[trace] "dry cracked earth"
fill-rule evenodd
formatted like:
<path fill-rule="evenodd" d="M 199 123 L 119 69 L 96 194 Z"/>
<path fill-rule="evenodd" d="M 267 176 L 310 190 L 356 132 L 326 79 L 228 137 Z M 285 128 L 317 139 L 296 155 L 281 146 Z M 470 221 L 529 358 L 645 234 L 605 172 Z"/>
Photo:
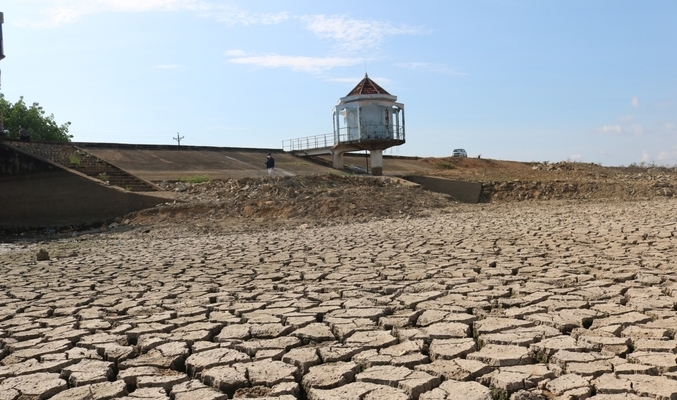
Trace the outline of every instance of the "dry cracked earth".
<path fill-rule="evenodd" d="M 391 218 L 321 227 L 298 226 L 274 230 L 224 230 L 207 233 L 155 226 L 113 230 L 45 241 L 29 241 L 0 245 L 0 400 L 17 399 L 205 399 L 255 398 L 272 400 L 407 399 L 433 400 L 480 399 L 677 399 L 677 263 L 677 202 L 672 199 L 626 202 L 545 202 L 459 206 L 416 218 Z M 49 253 L 50 260 L 35 261 L 40 249 Z"/>

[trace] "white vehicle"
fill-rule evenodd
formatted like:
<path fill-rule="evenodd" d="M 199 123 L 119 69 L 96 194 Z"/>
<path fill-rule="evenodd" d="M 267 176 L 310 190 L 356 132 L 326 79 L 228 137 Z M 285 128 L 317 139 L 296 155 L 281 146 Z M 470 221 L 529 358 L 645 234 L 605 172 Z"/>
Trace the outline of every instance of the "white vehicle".
<path fill-rule="evenodd" d="M 467 157 L 467 153 L 466 153 L 465 149 L 454 149 L 452 153 L 452 157 Z"/>

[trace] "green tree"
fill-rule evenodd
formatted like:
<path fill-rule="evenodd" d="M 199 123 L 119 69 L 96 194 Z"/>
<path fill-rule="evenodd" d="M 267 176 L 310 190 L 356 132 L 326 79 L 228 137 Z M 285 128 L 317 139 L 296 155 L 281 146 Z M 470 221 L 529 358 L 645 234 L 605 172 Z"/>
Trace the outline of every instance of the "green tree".
<path fill-rule="evenodd" d="M 4 94 L 0 93 L 0 125 L 3 125 L 5 130 L 9 130 L 8 138 L 18 139 L 20 127 L 23 126 L 27 129 L 32 140 L 68 142 L 73 136 L 68 134 L 70 121 L 58 126 L 53 114 L 47 115 L 43 108 L 35 101 L 29 108 L 25 103 L 22 96 L 17 102 L 13 104 L 5 99 Z"/>

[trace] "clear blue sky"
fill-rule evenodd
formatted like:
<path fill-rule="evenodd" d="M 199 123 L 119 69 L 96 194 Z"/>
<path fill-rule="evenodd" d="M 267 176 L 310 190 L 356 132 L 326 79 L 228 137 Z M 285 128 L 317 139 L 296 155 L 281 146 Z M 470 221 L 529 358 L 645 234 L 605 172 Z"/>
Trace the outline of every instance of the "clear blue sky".
<path fill-rule="evenodd" d="M 465 148 L 470 156 L 525 161 L 549 161 L 572 160 L 617 165 L 643 162 L 677 166 L 677 0 L 568 0 L 557 1 L 499 0 L 445 1 L 189 0 L 3 0 L 0 9 L 5 14 L 4 35 L 6 59 L 0 62 L 3 92 L 9 101 L 39 102 L 60 123 L 71 121 L 74 141 L 170 144 L 178 131 L 186 145 L 281 148 L 281 140 L 332 132 L 332 107 L 364 77 L 365 64 L 370 77 L 405 104 L 407 143 L 385 154 L 428 156 L 448 156 L 453 148 Z"/>

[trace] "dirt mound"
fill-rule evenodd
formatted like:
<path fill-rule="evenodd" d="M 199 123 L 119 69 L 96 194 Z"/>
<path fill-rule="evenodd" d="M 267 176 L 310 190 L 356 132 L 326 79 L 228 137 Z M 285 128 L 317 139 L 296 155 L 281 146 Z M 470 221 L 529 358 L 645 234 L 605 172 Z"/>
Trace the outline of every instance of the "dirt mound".
<path fill-rule="evenodd" d="M 448 196 L 423 190 L 419 187 L 397 179 L 327 174 L 323 175 L 267 178 L 246 178 L 212 181 L 196 184 L 181 182 L 163 182 L 158 184 L 168 190 L 177 192 L 179 201 L 165 204 L 129 215 L 126 219 L 136 223 L 203 220 L 214 221 L 235 218 L 258 219 L 293 219 L 315 221 L 349 219 L 353 221 L 400 216 L 416 216 L 437 208 L 448 206 L 454 200 Z"/>
<path fill-rule="evenodd" d="M 316 224 L 333 223 L 343 221 L 361 221 L 378 218 L 411 217 L 428 214 L 432 210 L 446 207 L 455 202 L 450 197 L 427 191 L 396 178 L 327 174 L 268 178 L 248 178 L 217 180 L 196 184 L 181 182 L 160 182 L 160 186 L 177 194 L 177 201 L 129 215 L 126 220 L 133 223 L 146 223 L 176 222 L 206 226 L 246 223 L 250 225 L 306 221 Z M 595 164 L 571 162 L 547 163 L 532 163 L 470 158 L 428 158 L 420 161 L 434 167 L 427 174 L 451 179 L 483 183 L 482 202 L 495 202 L 542 200 L 577 200 L 610 201 L 650 199 L 660 197 L 673 197 L 677 191 L 677 168 L 632 166 L 628 167 L 605 167 Z"/>
<path fill-rule="evenodd" d="M 470 158 L 450 158 L 424 158 L 425 162 L 437 167 L 429 175 L 467 181 L 483 183 L 482 202 L 537 200 L 620 200 L 649 199 L 661 197 L 673 197 L 677 191 L 677 168 L 634 165 L 626 167 L 604 167 L 595 163 L 563 162 L 551 163 L 545 162 L 533 163 Z"/>

